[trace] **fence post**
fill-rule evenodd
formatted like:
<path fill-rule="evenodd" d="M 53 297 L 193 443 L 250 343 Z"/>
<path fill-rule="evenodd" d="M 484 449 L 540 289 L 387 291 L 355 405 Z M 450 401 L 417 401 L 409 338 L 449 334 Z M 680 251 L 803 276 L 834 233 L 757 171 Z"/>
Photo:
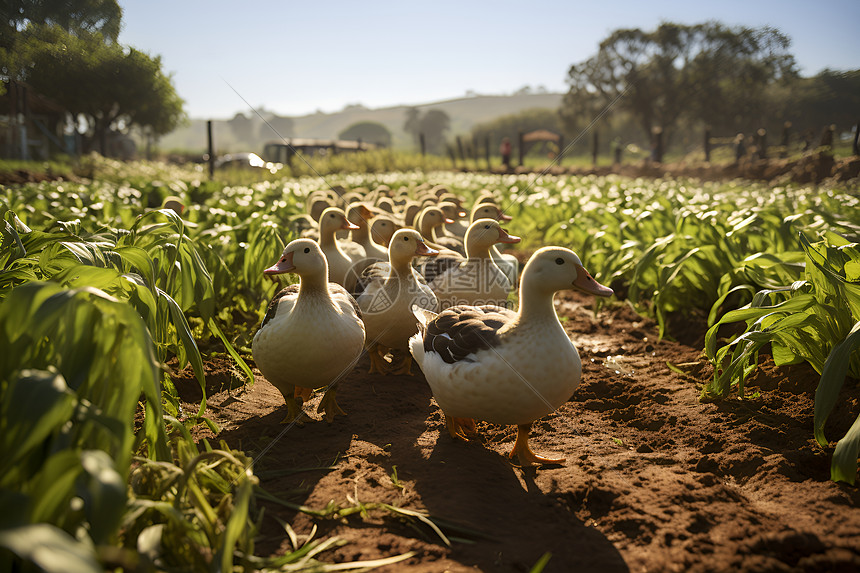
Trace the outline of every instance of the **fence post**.
<path fill-rule="evenodd" d="M 457 149 L 461 160 L 464 164 L 464 167 L 466 164 L 466 158 L 464 152 L 463 144 L 460 136 L 458 135 L 456 138 Z"/>
<path fill-rule="evenodd" d="M 790 129 L 792 124 L 789 120 L 784 123 L 781 140 L 781 145 L 780 158 L 788 158 L 788 151 L 790 136 Z"/>
<path fill-rule="evenodd" d="M 756 143 L 757 153 L 758 159 L 762 160 L 766 159 L 767 155 L 767 146 L 766 137 L 767 133 L 764 128 L 759 128 L 756 133 Z"/>
<path fill-rule="evenodd" d="M 663 157 L 663 132 L 662 127 L 657 126 L 652 129 L 652 149 L 651 158 L 653 162 L 662 163 Z"/>
<path fill-rule="evenodd" d="M 826 151 L 832 154 L 833 140 L 835 129 L 835 125 L 832 124 L 824 128 L 820 141 L 819 147 L 828 148 Z"/>
<path fill-rule="evenodd" d="M 518 143 L 519 165 L 521 168 L 524 164 L 524 134 L 521 130 L 518 134 Z"/>
<path fill-rule="evenodd" d="M 485 135 L 485 155 L 487 166 L 487 170 L 490 171 L 492 170 L 491 160 L 490 143 L 490 139 L 489 135 Z"/>
<path fill-rule="evenodd" d="M 564 136 L 559 134 L 558 145 L 558 152 L 556 157 L 557 161 L 557 164 L 560 168 L 562 165 L 564 148 Z"/>
<path fill-rule="evenodd" d="M 215 157 L 213 135 L 213 124 L 212 120 L 207 120 L 208 160 L 209 174 L 210 180 L 214 178 Z"/>
<path fill-rule="evenodd" d="M 706 128 L 704 134 L 704 148 L 705 162 L 710 162 L 711 144 L 711 133 L 710 128 Z"/>
<path fill-rule="evenodd" d="M 456 162 L 456 158 L 454 150 L 450 145 L 446 145 L 446 148 L 449 156 L 452 162 L 453 169 L 456 170 L 457 168 Z"/>
<path fill-rule="evenodd" d="M 599 138 L 597 129 L 593 130 L 592 149 L 592 166 L 595 167 L 597 166 L 598 150 Z"/>
<path fill-rule="evenodd" d="M 423 158 L 426 154 L 426 145 L 424 133 L 422 132 L 423 133 L 419 133 L 419 138 L 420 152 Z"/>
<path fill-rule="evenodd" d="M 858 122 L 855 127 L 855 133 L 853 141 L 852 149 L 853 155 L 857 156 L 860 155 L 860 122 Z"/>

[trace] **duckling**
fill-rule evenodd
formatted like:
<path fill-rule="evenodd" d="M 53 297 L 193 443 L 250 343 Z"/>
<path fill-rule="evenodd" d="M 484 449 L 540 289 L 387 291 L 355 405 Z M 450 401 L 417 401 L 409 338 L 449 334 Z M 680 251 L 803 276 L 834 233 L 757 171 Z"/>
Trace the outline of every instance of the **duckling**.
<path fill-rule="evenodd" d="M 365 331 L 360 309 L 351 295 L 340 285 L 328 282 L 328 267 L 325 256 L 317 243 L 308 239 L 297 239 L 288 244 L 278 262 L 263 272 L 270 276 L 286 273 L 299 274 L 300 284 L 288 286 L 276 294 L 270 303 L 261 327 L 252 340 L 252 353 L 257 366 L 268 381 L 280 391 L 285 400 L 288 411 L 282 423 L 300 422 L 301 401 L 295 398 L 304 389 L 327 388 L 317 411 L 322 412 L 330 423 L 336 416 L 345 414 L 336 401 L 336 383 L 354 367 L 362 352 L 365 341 Z"/>
<path fill-rule="evenodd" d="M 555 312 L 552 298 L 557 290 L 577 289 L 596 296 L 611 296 L 613 291 L 595 281 L 583 267 L 579 257 L 571 250 L 560 247 L 545 247 L 536 251 L 525 267 L 519 291 L 520 306 L 517 312 L 494 306 L 456 306 L 437 314 L 421 309 L 413 309 L 420 323 L 419 333 L 409 338 L 410 351 L 424 374 L 438 404 L 444 413 L 449 432 L 454 438 L 468 439 L 477 435 L 475 419 L 501 424 L 517 424 L 517 439 L 509 458 L 518 457 L 521 465 L 564 464 L 565 458 L 551 458 L 536 454 L 530 448 L 528 442 L 533 422 L 555 410 L 571 396 L 581 382 L 581 361 L 575 346 L 567 335 Z"/>

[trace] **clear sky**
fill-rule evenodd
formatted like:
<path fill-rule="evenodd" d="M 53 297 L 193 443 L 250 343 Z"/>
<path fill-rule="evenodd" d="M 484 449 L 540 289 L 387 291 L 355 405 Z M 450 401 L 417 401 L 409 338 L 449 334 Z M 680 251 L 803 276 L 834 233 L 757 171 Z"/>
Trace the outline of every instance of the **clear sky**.
<path fill-rule="evenodd" d="M 191 118 L 224 119 L 249 110 L 248 104 L 284 115 L 302 115 L 319 110 L 330 112 L 358 102 L 370 108 L 423 103 L 463 96 L 469 90 L 482 94 L 507 94 L 527 85 L 564 93 L 569 66 L 596 54 L 599 42 L 618 28 L 654 29 L 662 20 L 691 25 L 713 19 L 732 26 L 773 26 L 788 36 L 802 75 L 811 76 L 826 68 L 841 70 L 860 69 L 860 0 L 717 0 L 712 2 L 643 0 L 573 1 L 528 0 L 483 2 L 436 0 L 432 2 L 386 1 L 278 1 L 120 0 L 124 23 L 119 42 L 162 57 L 163 69 L 171 76 Z"/>

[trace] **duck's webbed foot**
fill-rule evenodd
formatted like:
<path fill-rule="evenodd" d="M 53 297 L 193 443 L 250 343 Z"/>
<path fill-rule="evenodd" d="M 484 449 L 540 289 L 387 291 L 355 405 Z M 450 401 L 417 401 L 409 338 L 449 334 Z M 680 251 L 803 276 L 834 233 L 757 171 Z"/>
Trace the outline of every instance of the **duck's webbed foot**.
<path fill-rule="evenodd" d="M 404 356 L 402 361 L 399 367 L 395 370 L 390 370 L 389 373 L 393 375 L 404 375 L 413 376 L 413 373 L 411 371 L 411 367 L 413 360 L 411 354 L 407 351 Z"/>
<path fill-rule="evenodd" d="M 509 455 L 510 459 L 518 458 L 521 465 L 525 467 L 529 466 L 552 465 L 564 465 L 567 458 L 550 458 L 536 454 L 530 448 L 528 442 L 531 427 L 531 423 L 527 424 L 518 425 L 518 431 L 516 441 L 512 450 Z"/>
<path fill-rule="evenodd" d="M 479 437 L 474 419 L 468 418 L 458 418 L 445 415 L 446 423 L 449 433 L 453 438 L 468 441 Z"/>
<path fill-rule="evenodd" d="M 370 368 L 368 372 L 370 374 L 376 373 L 387 374 L 390 372 L 391 367 L 390 363 L 386 361 L 384 357 L 388 349 L 382 346 L 377 343 L 368 349 L 368 353 L 370 360 Z"/>
<path fill-rule="evenodd" d="M 285 397 L 285 400 L 287 408 L 287 414 L 280 424 L 289 424 L 293 423 L 298 426 L 303 426 L 305 421 L 308 419 L 306 414 L 303 413 L 302 408 L 304 401 L 299 395 L 295 397 Z"/>
<path fill-rule="evenodd" d="M 333 385 L 325 393 L 317 409 L 317 413 L 323 413 L 327 422 L 331 424 L 337 415 L 347 416 L 346 412 L 336 403 L 336 389 Z"/>

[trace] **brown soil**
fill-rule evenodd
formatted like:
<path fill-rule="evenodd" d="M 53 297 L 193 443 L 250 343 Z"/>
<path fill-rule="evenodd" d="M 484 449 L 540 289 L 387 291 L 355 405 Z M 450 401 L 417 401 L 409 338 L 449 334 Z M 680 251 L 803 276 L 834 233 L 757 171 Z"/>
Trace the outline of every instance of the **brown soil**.
<path fill-rule="evenodd" d="M 812 436 L 813 402 L 818 375 L 805 365 L 778 369 L 767 357 L 748 385 L 751 398 L 704 405 L 698 401 L 699 390 L 713 372 L 697 346 L 657 339 L 655 325 L 623 304 L 605 306 L 595 315 L 586 296 L 562 292 L 555 298 L 564 324 L 579 349 L 584 367 L 582 385 L 566 404 L 534 425 L 532 445 L 537 452 L 566 455 L 567 465 L 523 470 L 507 460 L 516 428 L 479 423 L 483 443 L 462 443 L 448 436 L 443 417 L 416 365 L 414 377 L 367 375 L 367 358 L 341 383 L 337 399 L 349 415 L 328 425 L 315 411 L 319 393 L 304 408 L 315 420 L 287 430 L 279 423 L 287 410 L 279 393 L 257 373 L 256 383 L 244 391 L 223 389 L 235 376 L 222 358 L 208 360 L 209 414 L 222 428 L 216 438 L 257 458 L 254 468 L 264 489 L 290 502 L 322 510 L 328 503 L 381 502 L 429 513 L 453 539 L 448 547 L 428 527 L 406 523 L 382 509 L 340 520 L 315 518 L 268 502 L 256 553 L 268 556 L 291 550 L 281 522 L 288 522 L 300 536 L 318 525 L 317 537 L 338 536 L 349 543 L 320 557 L 330 562 L 374 559 L 414 551 L 414 558 L 380 570 L 418 572 L 465 571 L 528 571 L 547 551 L 553 555 L 544 571 L 860 571 L 860 489 L 829 481 L 830 453 L 818 447 Z M 860 409 L 860 386 L 849 379 L 843 401 L 826 426 L 831 440 L 843 436 Z M 200 394 L 189 368 L 174 377 L 192 412 Z M 199 436 L 214 437 L 202 426 Z M 702 332 L 690 333 L 693 345 Z M 678 375 L 667 362 L 687 373 Z M 392 479 L 396 465 L 398 488 Z"/>

